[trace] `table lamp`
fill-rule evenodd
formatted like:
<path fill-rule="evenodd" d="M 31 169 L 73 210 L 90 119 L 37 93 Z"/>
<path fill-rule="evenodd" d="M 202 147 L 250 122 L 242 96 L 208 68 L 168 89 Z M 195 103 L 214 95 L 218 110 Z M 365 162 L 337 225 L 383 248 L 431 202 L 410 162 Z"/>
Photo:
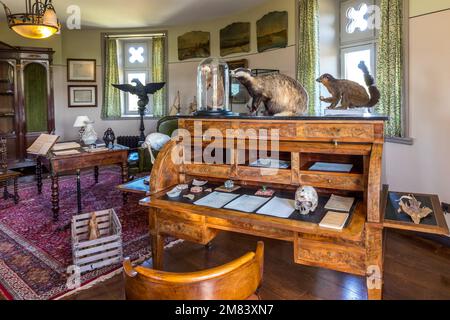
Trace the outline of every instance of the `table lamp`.
<path fill-rule="evenodd" d="M 75 121 L 74 125 L 72 126 L 75 128 L 80 128 L 79 133 L 80 141 L 82 141 L 82 139 L 85 129 L 86 125 L 91 122 L 89 118 L 86 116 L 78 116 Z"/>

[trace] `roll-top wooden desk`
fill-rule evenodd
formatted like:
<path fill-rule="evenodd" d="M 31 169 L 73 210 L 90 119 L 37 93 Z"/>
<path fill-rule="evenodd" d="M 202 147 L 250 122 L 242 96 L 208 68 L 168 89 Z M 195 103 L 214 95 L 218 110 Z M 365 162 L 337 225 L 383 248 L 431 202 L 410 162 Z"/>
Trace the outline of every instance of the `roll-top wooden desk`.
<path fill-rule="evenodd" d="M 150 196 L 140 202 L 149 209 L 150 226 L 154 268 L 161 269 L 163 265 L 164 237 L 170 236 L 206 245 L 221 231 L 229 231 L 293 242 L 293 260 L 299 264 L 325 268 L 367 277 L 368 299 L 381 299 L 383 278 L 383 231 L 385 227 L 404 229 L 439 234 L 449 234 L 443 215 L 436 218 L 437 226 L 416 226 L 411 223 L 390 221 L 385 224 L 382 209 L 383 198 L 381 176 L 385 118 L 380 116 L 355 118 L 333 117 L 262 118 L 246 117 L 208 118 L 179 117 L 179 128 L 184 130 L 183 138 L 173 139 L 159 154 L 151 174 Z M 230 178 L 249 192 L 255 192 L 264 185 L 275 189 L 280 195 L 294 199 L 296 189 L 301 185 L 314 186 L 324 198 L 332 194 L 350 195 L 357 198 L 357 203 L 346 226 L 343 231 L 332 231 L 318 226 L 325 213 L 323 210 L 306 217 L 298 214 L 289 219 L 285 219 L 224 209 L 214 209 L 197 205 L 185 198 L 174 200 L 167 197 L 166 193 L 180 183 L 189 183 L 196 178 L 206 180 L 218 186 Z M 249 165 L 249 150 L 270 148 L 271 142 L 265 144 L 265 135 L 279 134 L 279 159 L 289 160 L 291 164 L 289 169 L 256 168 Z M 194 156 L 186 157 L 189 153 L 183 141 L 189 140 L 206 148 L 211 142 L 208 136 L 220 133 L 227 137 L 229 142 L 223 144 L 223 158 L 230 160 L 225 164 L 206 164 L 201 158 Z M 322 172 L 307 170 L 316 161 L 354 164 L 350 173 Z M 181 163 L 173 163 L 173 155 L 182 155 L 187 161 Z"/>

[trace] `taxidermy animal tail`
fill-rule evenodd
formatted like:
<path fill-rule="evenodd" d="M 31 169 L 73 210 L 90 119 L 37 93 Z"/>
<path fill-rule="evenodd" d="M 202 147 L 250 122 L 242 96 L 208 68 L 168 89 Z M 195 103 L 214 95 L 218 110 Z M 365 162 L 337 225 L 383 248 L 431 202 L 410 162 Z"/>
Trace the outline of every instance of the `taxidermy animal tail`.
<path fill-rule="evenodd" d="M 366 107 L 373 107 L 379 102 L 380 98 L 380 92 L 376 86 L 375 81 L 372 75 L 370 74 L 368 69 L 364 62 L 365 61 L 361 61 L 358 67 L 363 71 L 364 75 L 365 82 L 368 87 L 370 98 L 369 102 Z"/>

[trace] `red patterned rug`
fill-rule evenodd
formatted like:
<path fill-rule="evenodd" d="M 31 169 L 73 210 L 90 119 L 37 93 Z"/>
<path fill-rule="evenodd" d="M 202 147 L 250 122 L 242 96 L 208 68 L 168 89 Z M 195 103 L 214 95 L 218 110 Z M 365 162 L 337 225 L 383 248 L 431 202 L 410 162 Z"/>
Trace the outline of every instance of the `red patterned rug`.
<path fill-rule="evenodd" d="M 55 299 L 75 291 L 69 290 L 66 285 L 68 275 L 65 270 L 72 264 L 72 255 L 70 229 L 63 232 L 57 229 L 70 223 L 72 214 L 76 213 L 77 204 L 76 191 L 76 177 L 70 176 L 60 178 L 60 205 L 61 209 L 59 222 L 54 223 L 52 219 L 50 181 L 45 179 L 42 195 L 38 195 L 36 185 L 32 183 L 25 183 L 20 185 L 20 204 L 15 206 L 12 201 L 0 200 L 0 293 L 8 299 L 29 299 L 38 300 Z M 134 260 L 149 258 L 148 219 L 144 209 L 138 206 L 138 198 L 131 196 L 127 205 L 123 206 L 121 192 L 114 187 L 121 183 L 120 171 L 113 168 L 100 169 L 100 183 L 95 186 L 93 173 L 87 172 L 82 175 L 82 194 L 83 212 L 89 212 L 114 208 L 119 217 L 122 224 L 124 256 L 129 256 Z M 82 274 L 82 287 L 86 287 L 105 279 L 120 271 L 120 265 L 117 265 Z"/>

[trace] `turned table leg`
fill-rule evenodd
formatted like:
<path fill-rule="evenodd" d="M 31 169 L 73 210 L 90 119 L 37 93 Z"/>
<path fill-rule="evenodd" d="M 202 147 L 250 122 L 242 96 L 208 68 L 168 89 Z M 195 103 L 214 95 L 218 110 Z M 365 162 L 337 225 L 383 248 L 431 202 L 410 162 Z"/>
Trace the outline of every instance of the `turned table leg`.
<path fill-rule="evenodd" d="M 16 178 L 18 177 L 14 178 L 14 201 L 16 205 L 19 203 L 18 185 L 18 178 Z"/>
<path fill-rule="evenodd" d="M 80 214 L 82 213 L 82 209 L 81 192 L 81 172 L 79 169 L 76 171 L 77 181 L 77 204 L 78 214 Z"/>
<path fill-rule="evenodd" d="M 99 182 L 99 167 L 97 166 L 94 167 L 94 172 L 95 184 L 98 184 Z"/>
<path fill-rule="evenodd" d="M 124 183 L 124 184 L 128 182 L 128 165 L 125 163 L 121 165 L 122 173 L 122 183 Z M 128 194 L 127 192 L 123 192 L 123 202 L 125 205 L 128 201 Z"/>
<path fill-rule="evenodd" d="M 36 163 L 36 176 L 37 184 L 38 194 L 42 194 L 42 185 L 43 187 L 42 180 L 42 163 L 40 158 L 38 156 Z"/>
<path fill-rule="evenodd" d="M 366 279 L 367 283 L 368 299 L 371 300 L 382 300 L 383 282 L 383 227 L 378 225 L 369 223 L 366 227 L 366 260 L 367 274 Z"/>
<path fill-rule="evenodd" d="M 52 183 L 51 187 L 52 195 L 52 205 L 53 217 L 54 221 L 57 221 L 59 217 L 59 209 L 60 211 L 59 204 L 59 179 L 57 174 L 53 173 L 51 177 Z"/>

